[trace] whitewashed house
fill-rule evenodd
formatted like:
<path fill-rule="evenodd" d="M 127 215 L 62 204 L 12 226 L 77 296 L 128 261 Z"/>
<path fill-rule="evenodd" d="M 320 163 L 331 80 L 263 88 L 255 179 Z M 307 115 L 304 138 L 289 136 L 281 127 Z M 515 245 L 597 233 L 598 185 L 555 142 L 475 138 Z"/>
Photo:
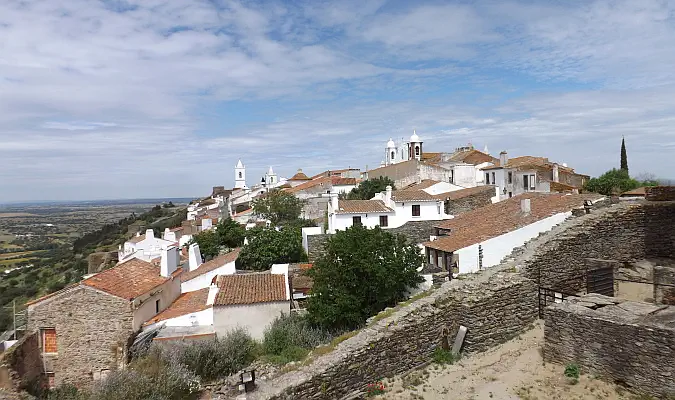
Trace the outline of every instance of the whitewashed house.
<path fill-rule="evenodd" d="M 583 208 L 585 201 L 595 203 L 605 198 L 599 195 L 561 194 L 528 193 L 470 211 L 438 224 L 436 228 L 436 236 L 423 244 L 428 263 L 446 271 L 450 270 L 454 274 L 470 273 L 497 265 L 516 248 L 521 246 L 541 233 L 545 232 L 572 216 L 572 209 Z"/>
<path fill-rule="evenodd" d="M 118 256 L 119 264 L 134 258 L 146 261 L 150 261 L 161 256 L 163 251 L 172 246 L 178 246 L 177 242 L 154 237 L 154 231 L 151 229 L 147 229 L 144 235 L 137 233 L 136 236 L 124 243 L 123 248 L 121 245 L 118 251 Z"/>
<path fill-rule="evenodd" d="M 198 244 L 195 243 L 190 245 L 188 252 L 188 261 L 189 271 L 184 272 L 181 278 L 181 292 L 184 293 L 203 289 L 209 287 L 214 277 L 221 275 L 230 275 L 236 273 L 235 263 L 241 250 L 238 248 L 230 252 L 216 257 L 204 263 L 199 248 Z"/>
<path fill-rule="evenodd" d="M 385 229 L 399 227 L 410 221 L 418 221 L 441 220 L 453 217 L 445 213 L 442 197 L 438 195 L 432 195 L 422 190 L 403 190 L 393 192 L 389 185 L 385 192 L 379 193 L 371 200 L 340 200 L 336 193 L 329 193 L 330 201 L 328 208 L 328 233 L 333 233 L 338 230 L 343 230 L 356 224 L 362 225 L 368 228 L 379 226 Z"/>

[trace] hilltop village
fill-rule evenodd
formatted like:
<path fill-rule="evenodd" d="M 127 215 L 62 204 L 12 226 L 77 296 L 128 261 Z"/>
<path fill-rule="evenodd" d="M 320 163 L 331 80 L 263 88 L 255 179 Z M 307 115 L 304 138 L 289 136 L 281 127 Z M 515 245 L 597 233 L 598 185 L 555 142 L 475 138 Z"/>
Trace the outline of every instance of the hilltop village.
<path fill-rule="evenodd" d="M 368 170 L 350 168 L 308 172 L 300 169 L 291 177 L 278 176 L 271 167 L 262 178 L 251 183 L 242 159 L 233 167 L 234 187 L 214 186 L 210 195 L 188 204 L 186 220 L 161 232 L 139 226 L 112 256 L 113 264 L 86 274 L 81 281 L 26 304 L 27 322 L 21 336 L 1 343 L 0 366 L 0 395 L 27 391 L 31 382 L 49 391 L 67 386 L 84 390 L 98 387 L 121 371 L 134 368 L 139 348 L 165 348 L 227 339 L 241 331 L 268 352 L 273 328 L 292 315 L 301 317 L 322 307 L 334 320 L 314 319 L 326 326 L 348 328 L 294 348 L 307 349 L 295 358 L 282 351 L 275 355 L 302 363 L 296 370 L 278 371 L 253 390 L 244 376 L 253 356 L 227 370 L 238 380 L 227 389 L 209 390 L 204 372 L 188 392 L 267 399 L 343 398 L 351 394 L 372 395 L 385 393 L 372 384 L 387 376 L 418 368 L 436 354 L 446 351 L 449 357 L 480 352 L 513 338 L 538 319 L 546 320 L 546 361 L 578 365 L 610 380 L 625 382 L 633 390 L 659 396 L 674 393 L 672 358 L 675 323 L 675 276 L 673 266 L 673 187 L 660 186 L 609 195 L 585 191 L 590 178 L 568 165 L 542 156 L 497 154 L 468 145 L 446 152 L 429 152 L 415 131 L 406 142 L 386 141 L 382 166 Z M 338 289 L 338 277 L 363 260 L 350 260 L 383 250 L 375 259 L 406 270 L 402 294 L 382 301 L 374 295 L 353 315 L 344 315 L 339 303 L 358 300 L 329 296 L 329 288 Z M 640 337 L 635 358 L 612 359 L 607 328 L 631 342 Z M 335 243 L 360 242 L 364 250 L 344 252 Z M 328 265 L 343 265 L 345 270 L 325 272 Z M 613 365 L 631 365 L 630 373 L 618 371 Z M 560 326 L 578 322 L 572 333 Z M 621 321 L 634 321 L 630 333 Z M 584 349 L 575 355 L 575 342 Z"/>

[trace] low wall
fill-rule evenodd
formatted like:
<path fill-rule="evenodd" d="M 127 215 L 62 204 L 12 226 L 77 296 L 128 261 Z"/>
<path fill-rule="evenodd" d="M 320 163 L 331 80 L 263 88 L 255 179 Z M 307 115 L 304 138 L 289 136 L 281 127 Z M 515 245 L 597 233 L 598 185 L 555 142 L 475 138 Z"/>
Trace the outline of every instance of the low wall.
<path fill-rule="evenodd" d="M 673 349 L 675 349 L 675 307 L 658 306 L 647 303 L 633 302 L 597 295 L 585 295 L 577 298 L 573 297 L 564 302 L 550 306 L 546 309 L 544 357 L 544 361 L 564 364 L 575 363 L 579 365 L 582 373 L 593 374 L 609 381 L 621 383 L 638 392 L 662 398 L 668 398 L 675 395 L 675 362 L 673 362 Z"/>
<path fill-rule="evenodd" d="M 449 342 L 453 341 L 460 324 L 468 328 L 464 346 L 464 352 L 479 352 L 509 340 L 524 331 L 537 317 L 537 288 L 535 283 L 519 274 L 495 269 L 485 271 L 446 283 L 426 297 L 402 308 L 391 315 L 363 329 L 353 337 L 341 343 L 331 352 L 314 360 L 311 364 L 270 381 L 262 382 L 256 392 L 252 393 L 251 399 L 337 399 L 365 389 L 367 384 L 420 366 L 429 361 L 434 348 L 439 345 L 444 327 L 450 331 Z"/>
<path fill-rule="evenodd" d="M 659 186 L 655 187 L 648 187 L 644 189 L 646 194 L 645 198 L 649 201 L 675 201 L 675 186 Z"/>
<path fill-rule="evenodd" d="M 38 333 L 27 334 L 4 353 L 0 354 L 0 388 L 3 389 L 18 391 L 36 379 L 42 378 L 43 374 L 43 365 L 39 347 L 39 340 Z"/>
<path fill-rule="evenodd" d="M 454 215 L 458 215 L 487 205 L 492 204 L 491 199 L 494 195 L 495 191 L 493 186 L 490 186 L 474 194 L 462 198 L 445 201 L 445 210 L 446 214 Z"/>

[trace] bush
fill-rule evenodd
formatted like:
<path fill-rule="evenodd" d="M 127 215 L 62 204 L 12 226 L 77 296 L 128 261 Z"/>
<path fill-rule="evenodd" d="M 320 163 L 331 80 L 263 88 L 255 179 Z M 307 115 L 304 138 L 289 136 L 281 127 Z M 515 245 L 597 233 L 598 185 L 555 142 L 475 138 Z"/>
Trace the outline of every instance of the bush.
<path fill-rule="evenodd" d="M 432 354 L 432 358 L 435 363 L 440 364 L 453 364 L 458 358 L 449 350 L 444 349 L 441 347 L 437 347 Z"/>
<path fill-rule="evenodd" d="M 82 392 L 77 389 L 74 385 L 66 384 L 50 390 L 46 396 L 47 400 L 86 400 L 90 397 L 86 392 Z"/>
<path fill-rule="evenodd" d="M 202 379 L 208 381 L 235 373 L 254 361 L 256 344 L 244 329 L 236 329 L 221 338 L 206 341 L 192 342 L 183 342 L 165 351 L 166 356 L 176 363 L 184 365 Z"/>
<path fill-rule="evenodd" d="M 580 375 L 580 369 L 578 365 L 573 363 L 567 365 L 564 371 L 564 375 L 569 378 L 578 379 Z"/>
<path fill-rule="evenodd" d="M 296 361 L 305 357 L 310 350 L 331 340 L 332 336 L 329 332 L 317 327 L 312 326 L 306 317 L 294 314 L 279 316 L 265 331 L 262 346 L 263 351 L 271 361 L 282 364 L 292 361 Z"/>

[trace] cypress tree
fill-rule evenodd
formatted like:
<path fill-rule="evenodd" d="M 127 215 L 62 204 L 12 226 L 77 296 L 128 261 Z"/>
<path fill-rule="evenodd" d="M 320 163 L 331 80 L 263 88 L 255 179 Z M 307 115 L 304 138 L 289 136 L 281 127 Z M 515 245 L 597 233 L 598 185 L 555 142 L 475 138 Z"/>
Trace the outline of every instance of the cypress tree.
<path fill-rule="evenodd" d="M 626 150 L 625 143 L 625 139 L 623 138 L 622 137 L 621 153 L 620 168 L 621 170 L 628 171 L 627 153 Z"/>

